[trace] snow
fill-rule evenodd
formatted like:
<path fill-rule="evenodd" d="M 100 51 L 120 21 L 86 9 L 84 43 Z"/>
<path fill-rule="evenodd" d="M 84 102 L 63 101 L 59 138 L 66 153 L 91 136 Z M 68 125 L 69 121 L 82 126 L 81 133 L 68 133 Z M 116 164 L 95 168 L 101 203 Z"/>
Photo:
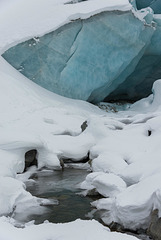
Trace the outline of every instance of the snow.
<path fill-rule="evenodd" d="M 119 120 L 118 115 L 115 119 L 113 113 L 109 114 L 88 103 L 68 99 L 58 96 L 43 89 L 27 79 L 10 66 L 1 57 L 0 62 L 0 81 L 3 88 L 2 94 L 0 95 L 1 105 L 0 111 L 2 116 L 0 120 L 1 136 L 0 144 L 1 178 L 0 184 L 1 194 L 0 214 L 12 216 L 27 210 L 39 212 L 43 215 L 44 208 L 39 205 L 45 200 L 36 198 L 27 192 L 22 181 L 26 181 L 34 169 L 23 176 L 16 174 L 22 172 L 24 168 L 24 154 L 31 149 L 37 149 L 38 153 L 38 168 L 45 166 L 52 168 L 60 167 L 59 158 L 73 158 L 75 161 L 85 157 L 89 151 L 93 159 L 97 158 L 104 150 L 107 146 L 107 139 L 116 132 L 123 131 L 126 125 Z M 96 187 L 98 191 L 106 196 L 117 196 L 119 192 L 123 192 L 126 188 L 126 183 L 117 175 L 128 165 L 118 156 L 114 162 L 118 162 L 118 166 L 115 167 L 109 158 L 109 164 L 112 174 L 98 172 L 88 175 L 88 179 L 93 174 L 98 176 L 93 180 L 92 188 Z M 15 239 L 22 239 L 21 233 L 23 230 L 14 228 L 11 224 L 5 222 L 7 228 L 13 230 Z M 38 227 L 33 225 L 33 231 L 26 229 L 25 237 L 27 238 L 35 232 Z M 0 235 L 8 239 L 11 235 L 8 231 L 2 232 L 1 230 Z M 84 121 L 87 121 L 87 127 L 83 133 L 81 130 L 81 126 Z M 109 233 L 111 238 L 115 239 L 115 233 Z M 2 218 L 0 228 L 4 229 L 3 226 L 4 218 Z M 96 234 L 89 233 L 88 240 Z M 155 124 L 150 122 L 151 128 L 155 129 Z M 48 238 L 47 230 L 45 230 L 45 238 Z M 47 227 L 44 223 L 41 227 L 47 229 Z M 64 223 L 61 228 L 64 234 Z M 126 239 L 126 237 L 121 235 L 120 238 Z M 87 183 L 88 188 L 91 185 Z M 88 221 L 87 228 L 90 223 Z M 107 192 L 107 186 L 109 189 Z M 4 94 L 6 92 L 9 94 Z"/>
<path fill-rule="evenodd" d="M 161 198 L 160 189 L 160 175 L 161 171 L 160 156 L 161 126 L 160 107 L 160 100 L 161 80 L 157 81 L 153 87 L 153 95 L 136 103 L 125 111 L 120 111 L 117 113 L 107 113 L 88 103 L 68 99 L 58 96 L 43 89 L 27 79 L 10 66 L 2 59 L 0 59 L 0 80 L 3 90 L 0 96 L 1 100 L 1 117 L 0 121 L 1 135 L 0 146 L 1 178 L 1 203 L 0 214 L 11 214 L 16 206 L 17 213 L 27 206 L 39 208 L 40 200 L 32 196 L 26 191 L 21 181 L 25 181 L 30 175 L 32 171 L 22 177 L 16 174 L 23 171 L 24 167 L 24 155 L 28 150 L 37 148 L 38 154 L 38 168 L 45 166 L 52 168 L 60 167 L 59 158 L 70 158 L 76 161 L 85 157 L 90 151 L 91 167 L 94 172 L 88 175 L 81 187 L 88 190 L 95 188 L 102 196 L 109 197 L 94 203 L 96 207 L 109 210 L 108 216 L 102 218 L 106 222 L 115 221 L 127 227 L 134 229 L 141 227 L 147 227 L 149 221 L 150 213 L 153 209 L 158 208 L 160 213 L 161 208 L 160 203 Z M 81 130 L 81 126 L 84 121 L 87 121 L 87 127 L 83 133 Z M 150 137 L 148 131 L 152 131 Z"/>
<path fill-rule="evenodd" d="M 36 0 L 32 0 L 27 1 L 23 0 L 14 0 L 7 3 L 9 4 L 4 4 L 4 0 L 0 2 L 0 21 L 6 24 L 0 24 L 0 31 L 2 34 L 0 40 L 0 51 L 1 53 L 10 47 L 18 43 L 31 38 L 35 36 L 41 36 L 48 32 L 52 31 L 65 24 L 73 20 L 81 18 L 83 19 L 88 18 L 93 15 L 99 13 L 103 11 L 116 10 L 126 11 L 131 9 L 131 5 L 129 4 L 128 0 L 119 0 L 115 1 L 109 0 L 89 0 L 84 2 L 73 4 L 64 4 L 70 1 L 66 0 L 47 0 L 49 1 L 40 0 L 38 4 Z"/>
<path fill-rule="evenodd" d="M 108 151 L 108 155 L 105 151 L 105 153 L 100 153 L 98 157 L 93 159 L 92 164 L 92 170 L 96 172 L 100 172 L 99 171 L 108 173 L 112 173 L 117 174 L 127 166 L 127 164 L 123 158 L 118 154 L 114 152 L 113 153 L 109 152 Z M 112 162 L 111 160 L 112 158 Z"/>
<path fill-rule="evenodd" d="M 0 232 L 3 240 L 11 240 L 11 236 L 12 236 L 12 240 L 22 240 L 20 239 L 29 240 L 27 239 L 36 240 L 42 240 L 47 239 L 54 240 L 59 239 L 66 240 L 70 240 L 75 239 L 76 235 L 78 240 L 86 239 L 91 240 L 99 240 L 101 235 L 101 240 L 111 239 L 112 240 L 135 240 L 138 238 L 131 236 L 127 236 L 129 235 L 119 233 L 111 232 L 108 228 L 103 226 L 99 223 L 94 220 L 91 221 L 87 221 L 77 220 L 74 222 L 63 224 L 52 224 L 47 222 L 43 224 L 35 226 L 31 223 L 32 224 L 27 226 L 23 229 L 18 229 L 13 227 L 9 220 L 3 217 L 4 218 L 0 218 Z"/>
<path fill-rule="evenodd" d="M 21 182 L 15 179 L 8 177 L 1 177 L 0 180 L 0 196 L 4 196 L 0 198 L 0 214 L 2 215 L 11 214 L 16 206 L 18 205 L 18 209 L 16 209 L 17 212 L 20 208 L 22 212 L 25 204 L 25 209 L 27 205 L 39 205 L 36 198 L 32 196 L 29 192 L 25 191 L 25 185 Z"/>
<path fill-rule="evenodd" d="M 109 225 L 109 220 L 112 221 L 121 223 L 125 227 L 135 230 L 141 227 L 146 229 L 149 223 L 150 219 L 150 214 L 152 210 L 157 209 L 160 211 L 160 191 L 161 193 L 160 184 L 161 178 L 159 173 L 145 179 L 141 181 L 137 184 L 134 184 L 126 189 L 122 192 L 117 195 L 116 198 L 111 199 L 99 200 L 94 203 L 92 203 L 100 209 L 104 209 L 108 210 L 108 217 L 104 216 L 103 221 Z"/>
<path fill-rule="evenodd" d="M 107 197 L 113 197 L 122 191 L 125 190 L 126 186 L 126 183 L 118 176 L 111 173 L 112 174 L 108 173 L 110 174 L 99 172 L 96 172 L 89 174 L 84 182 L 82 182 L 81 187 L 83 189 L 91 190 L 92 189 L 96 189 L 102 196 Z"/>
<path fill-rule="evenodd" d="M 0 240 L 19 240 L 23 239 L 44 240 L 63 240 L 82 239 L 94 240 L 99 239 L 124 240 L 137 239 L 128 235 L 113 232 L 96 221 L 86 221 L 78 220 L 74 222 L 63 224 L 53 224 L 46 222 L 37 226 L 31 222 L 20 228 L 16 228 L 16 223 L 13 218 L 16 211 L 20 213 L 34 208 L 41 212 L 40 204 L 47 204 L 44 199 L 36 198 L 26 191 L 24 183 L 35 169 L 22 176 L 18 174 L 24 171 L 24 154 L 31 149 L 38 149 L 38 168 L 46 166 L 52 169 L 60 167 L 60 159 L 69 158 L 78 161 L 90 154 L 92 172 L 80 186 L 84 189 L 90 190 L 94 188 L 105 197 L 93 203 L 99 209 L 109 210 L 104 216 L 103 221 L 108 224 L 115 221 L 130 229 L 147 228 L 150 221 L 151 210 L 158 209 L 161 218 L 161 164 L 160 160 L 161 152 L 160 148 L 161 136 L 161 80 L 156 81 L 153 86 L 153 93 L 147 98 L 140 100 L 125 111 L 120 111 L 116 113 L 103 111 L 86 102 L 68 99 L 52 93 L 38 86 L 23 76 L 9 65 L 4 59 L 0 57 L 0 130 L 1 134 L 0 145 Z M 45 10 L 36 15 L 37 7 L 36 1 L 25 1 L 16 0 L 12 2 L 8 0 L 7 5 L 0 1 L 1 7 L 0 22 L 3 18 L 4 24 L 0 24 L 0 32 L 6 33 L 0 37 L 0 47 L 1 51 L 16 43 L 39 33 L 40 35 L 51 30 L 51 24 L 56 17 L 55 28 L 72 18 L 87 17 L 104 9 L 130 9 L 127 1 L 113 1 L 103 1 L 99 5 L 99 1 L 93 0 L 83 3 L 73 4 L 68 13 L 68 4 L 64 5 L 64 1 L 48 1 L 48 5 L 41 3 Z M 88 126 L 83 133 L 81 130 L 81 124 L 86 121 Z M 42 24 L 42 13 L 46 16 L 49 10 L 45 25 Z M 32 8 L 32 18 L 26 22 L 28 12 Z M 53 15 L 53 8 L 56 4 L 57 15 Z M 7 21 L 8 6 L 11 20 Z M 12 22 L 12 14 L 18 16 Z M 38 21 L 40 28 L 35 27 Z M 14 11 L 18 6 L 18 12 Z M 28 30 L 31 26 L 30 35 Z"/>

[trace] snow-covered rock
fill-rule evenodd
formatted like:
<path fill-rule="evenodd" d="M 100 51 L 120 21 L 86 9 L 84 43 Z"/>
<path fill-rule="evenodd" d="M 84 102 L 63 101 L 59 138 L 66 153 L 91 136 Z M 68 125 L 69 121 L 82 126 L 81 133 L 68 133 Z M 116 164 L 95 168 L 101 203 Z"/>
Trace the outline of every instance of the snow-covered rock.
<path fill-rule="evenodd" d="M 122 191 L 125 190 L 126 186 L 126 183 L 118 176 L 111 173 L 111 174 L 104 173 L 100 172 L 93 172 L 95 173 L 88 174 L 84 182 L 82 182 L 80 186 L 82 189 L 93 190 L 91 189 L 96 189 L 96 191 L 105 197 L 113 197 Z"/>
<path fill-rule="evenodd" d="M 113 174 L 108 174 L 104 173 L 96 177 L 92 182 L 92 184 L 100 194 L 106 197 L 113 197 L 122 191 L 125 190 L 126 186 L 126 184 L 120 177 Z"/>
<path fill-rule="evenodd" d="M 94 172 L 98 172 L 98 171 L 102 172 L 118 174 L 127 166 L 127 164 L 123 158 L 118 154 L 114 152 L 106 152 L 99 154 L 99 156 L 98 157 L 93 159 L 91 165 L 92 165 L 92 169 Z"/>
<path fill-rule="evenodd" d="M 21 211 L 26 208 L 27 204 L 29 207 L 29 205 L 33 206 L 33 205 L 37 206 L 39 205 L 36 198 L 32 196 L 29 192 L 25 191 L 25 185 L 21 182 L 15 179 L 8 177 L 0 177 L 0 216 L 8 214 L 12 214 L 12 213 L 18 205 L 19 210 L 21 207 Z"/>
<path fill-rule="evenodd" d="M 161 207 L 160 203 L 161 199 L 160 178 L 160 173 L 159 173 L 139 182 L 138 184 L 135 184 L 127 188 L 119 194 L 114 198 L 95 201 L 94 205 L 100 209 L 104 209 L 108 210 L 107 215 L 103 217 L 103 221 L 107 224 L 111 223 L 113 221 L 119 223 L 125 227 L 131 229 L 135 230 L 138 228 L 142 228 L 146 229 L 150 223 L 150 218 L 151 212 L 155 209 L 159 209 L 159 215 L 160 217 Z"/>

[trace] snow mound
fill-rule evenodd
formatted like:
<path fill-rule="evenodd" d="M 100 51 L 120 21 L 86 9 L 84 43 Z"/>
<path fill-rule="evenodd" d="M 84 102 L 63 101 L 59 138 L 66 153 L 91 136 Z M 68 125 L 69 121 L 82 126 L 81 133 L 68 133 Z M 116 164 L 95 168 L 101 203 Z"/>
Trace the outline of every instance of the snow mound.
<path fill-rule="evenodd" d="M 98 192 L 105 197 L 113 197 L 122 191 L 125 190 L 126 186 L 126 184 L 120 177 L 113 174 L 108 174 L 100 172 L 95 172 L 90 174 L 89 174 L 84 182 L 82 182 L 81 187 L 83 189 L 91 190 L 92 189 L 96 189 L 97 191 Z"/>
<path fill-rule="evenodd" d="M 127 236 L 129 235 L 119 233 L 111 232 L 108 228 L 103 226 L 99 223 L 93 220 L 91 221 L 87 221 L 77 220 L 74 222 L 63 224 L 54 224 L 46 223 L 39 225 L 35 226 L 31 224 L 32 225 L 27 226 L 23 229 L 19 229 L 14 227 L 10 224 L 9 220 L 3 217 L 4 218 L 0 218 L 0 233 L 1 239 L 10 240 L 12 235 L 12 240 L 23 240 L 21 239 L 28 240 L 28 239 L 35 240 L 48 240 L 46 239 L 54 240 L 58 239 L 63 240 L 71 240 L 76 238 L 79 240 L 87 239 L 90 240 L 98 240 L 101 236 L 101 240 L 111 239 L 112 240 L 135 240 L 138 238 L 131 236 Z"/>

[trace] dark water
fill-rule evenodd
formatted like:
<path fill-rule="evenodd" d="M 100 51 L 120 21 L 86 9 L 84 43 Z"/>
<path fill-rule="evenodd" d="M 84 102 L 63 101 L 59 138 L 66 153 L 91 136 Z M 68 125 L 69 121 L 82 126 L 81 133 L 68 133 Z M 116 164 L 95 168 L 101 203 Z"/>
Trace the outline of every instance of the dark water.
<path fill-rule="evenodd" d="M 51 205 L 43 207 L 38 212 L 34 209 L 31 209 L 32 214 L 25 214 L 25 212 L 23 217 L 19 215 L 16 216 L 17 220 L 23 222 L 27 222 L 35 219 L 35 224 L 39 224 L 47 220 L 54 223 L 61 223 L 73 221 L 79 218 L 84 220 L 93 218 L 98 219 L 97 214 L 92 215 L 97 211 L 91 207 L 90 203 L 97 199 L 82 196 L 78 194 L 81 190 L 79 188 L 79 183 L 83 181 L 89 172 L 87 170 L 67 169 L 63 170 L 65 171 L 42 171 L 35 173 L 32 179 L 36 182 L 27 182 L 26 185 L 27 189 L 31 194 L 40 198 L 44 198 L 52 200 L 53 199 L 57 199 L 59 203 L 56 205 Z"/>
<path fill-rule="evenodd" d="M 35 180 L 26 182 L 26 186 L 28 191 L 33 195 L 40 198 L 52 200 L 58 200 L 58 204 L 53 204 L 45 206 L 29 208 L 25 211 L 23 213 L 15 214 L 14 218 L 20 223 L 23 224 L 30 221 L 35 220 L 35 224 L 39 224 L 47 220 L 54 223 L 63 223 L 73 221 L 79 218 L 84 220 L 95 219 L 101 222 L 101 217 L 104 211 L 97 211 L 96 209 L 92 208 L 90 203 L 98 198 L 98 196 L 94 198 L 88 197 L 84 197 L 79 194 L 81 190 L 78 185 L 84 180 L 89 172 L 86 170 L 70 169 L 67 168 L 63 171 L 40 171 L 34 174 L 31 180 Z M 143 240 L 149 240 L 149 238 L 146 234 L 142 234 L 132 233 L 128 231 L 124 231 L 128 234 L 133 235 Z"/>

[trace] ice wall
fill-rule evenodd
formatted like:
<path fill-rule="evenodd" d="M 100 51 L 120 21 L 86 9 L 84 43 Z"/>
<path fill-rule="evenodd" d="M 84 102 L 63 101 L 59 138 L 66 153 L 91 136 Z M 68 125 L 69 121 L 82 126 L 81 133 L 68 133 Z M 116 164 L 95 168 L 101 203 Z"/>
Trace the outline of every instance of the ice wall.
<path fill-rule="evenodd" d="M 161 1 L 159 0 L 136 0 L 136 5 L 138 9 L 146 8 L 147 7 L 151 7 L 153 9 L 154 13 L 159 14 L 161 13 Z"/>
<path fill-rule="evenodd" d="M 160 27 L 156 28 L 157 24 L 153 23 L 153 13 L 145 10 L 143 14 L 146 20 L 140 20 L 136 12 L 128 11 L 123 12 L 119 11 L 103 12 L 87 19 L 83 20 L 79 19 L 63 26 L 55 31 L 38 38 L 34 38 L 9 49 L 2 55 L 6 60 L 23 74 L 35 82 L 47 89 L 64 96 L 79 99 L 87 100 L 93 102 L 99 102 L 111 94 L 112 98 L 114 97 L 126 99 L 137 99 L 149 93 L 153 82 L 160 73 L 154 70 L 154 66 L 160 65 L 160 53 L 156 50 L 155 45 L 160 49 L 156 42 L 160 36 Z M 144 79 L 147 83 L 142 86 Z M 157 19 L 158 23 L 160 26 L 160 19 Z M 154 71 L 156 76 L 153 76 Z"/>
<path fill-rule="evenodd" d="M 128 99 L 132 96 L 133 100 L 137 100 L 143 97 L 145 97 L 149 95 L 150 91 L 155 80 L 156 80 L 161 78 L 161 47 L 160 43 L 161 35 L 161 17 L 158 15 L 154 15 L 154 20 L 156 24 L 155 29 L 156 27 L 156 29 L 151 39 L 151 43 L 150 44 L 145 51 L 144 54 L 138 63 L 135 69 L 119 87 L 105 99 L 107 100 L 112 99 L 117 100 L 124 99 Z M 125 90 L 128 89 L 128 91 Z"/>

